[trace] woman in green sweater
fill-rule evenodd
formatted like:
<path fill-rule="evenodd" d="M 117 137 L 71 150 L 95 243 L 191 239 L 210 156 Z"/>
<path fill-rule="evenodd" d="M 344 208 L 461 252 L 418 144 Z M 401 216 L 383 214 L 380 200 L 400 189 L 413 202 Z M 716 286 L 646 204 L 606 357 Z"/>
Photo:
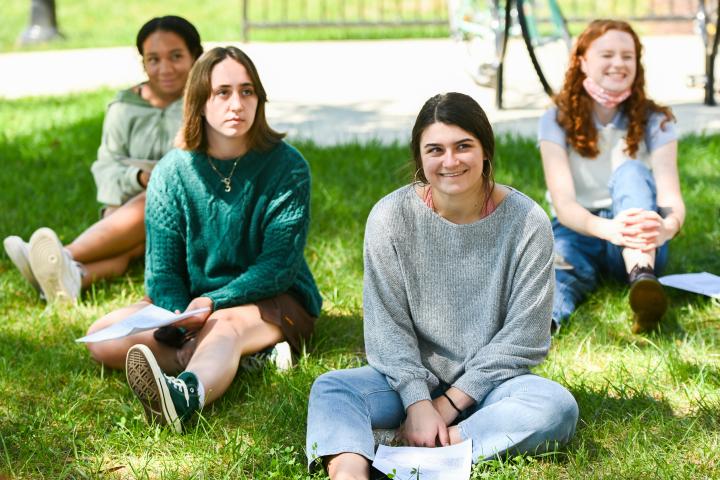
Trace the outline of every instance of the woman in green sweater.
<path fill-rule="evenodd" d="M 146 224 L 147 234 L 145 283 L 148 299 L 112 313 L 92 324 L 89 333 L 111 325 L 151 303 L 172 311 L 187 311 L 208 306 L 209 311 L 178 322 L 174 327 L 187 332 L 177 345 L 171 346 L 156 331 L 137 334 L 122 339 L 88 345 L 94 358 L 112 368 L 126 367 L 128 382 L 144 406 L 148 421 L 169 425 L 180 433 L 183 424 L 195 412 L 221 396 L 232 382 L 241 356 L 253 354 L 286 339 L 296 352 L 310 335 L 321 306 L 321 298 L 303 254 L 309 223 L 310 178 L 308 166 L 299 152 L 281 140 L 283 136 L 270 128 L 265 117 L 266 94 L 254 64 L 239 48 L 231 47 L 211 49 L 192 68 L 185 97 L 184 122 L 180 135 L 183 147 L 169 152 L 155 168 L 147 193 Z"/>
<path fill-rule="evenodd" d="M 121 275 L 126 271 L 130 261 L 143 254 L 145 237 L 144 223 L 145 191 L 154 164 L 173 147 L 173 142 L 182 121 L 182 95 L 190 69 L 203 50 L 197 30 L 190 22 L 176 15 L 152 18 L 138 32 L 136 42 L 148 80 L 134 87 L 120 92 L 108 107 L 103 126 L 102 141 L 92 170 L 97 186 L 97 200 L 105 205 L 102 218 L 65 247 L 54 231 L 44 227 L 37 230 L 27 243 L 17 236 L 4 238 L 5 251 L 21 273 L 48 302 L 77 300 L 81 289 L 100 279 Z"/>

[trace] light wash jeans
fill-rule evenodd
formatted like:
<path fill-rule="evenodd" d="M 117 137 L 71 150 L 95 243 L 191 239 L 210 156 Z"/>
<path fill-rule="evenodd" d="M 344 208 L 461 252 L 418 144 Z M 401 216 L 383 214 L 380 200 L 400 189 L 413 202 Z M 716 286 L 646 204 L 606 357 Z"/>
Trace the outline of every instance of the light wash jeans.
<path fill-rule="evenodd" d="M 627 282 L 628 278 L 622 254 L 622 248 L 599 238 L 582 235 L 564 226 L 555 218 L 552 222 L 556 254 L 560 255 L 573 268 L 566 270 L 555 269 L 555 292 L 553 308 L 553 321 L 560 325 L 566 320 L 584 298 L 596 288 L 600 274 L 607 275 L 621 282 Z M 609 184 L 612 201 L 611 209 L 597 210 L 595 214 L 604 218 L 611 218 L 623 211 L 634 207 L 657 211 L 655 182 L 651 172 L 640 160 L 629 160 L 616 169 L 611 178 Z M 668 242 L 656 251 L 655 270 L 658 275 L 667 263 L 668 253 Z"/>
<path fill-rule="evenodd" d="M 481 401 L 463 412 L 458 425 L 462 439 L 473 439 L 473 460 L 477 461 L 509 454 L 536 454 L 551 450 L 571 439 L 574 434 L 579 413 L 577 403 L 569 391 L 557 383 L 532 374 L 515 377 L 497 386 Z M 372 461 L 374 457 L 373 429 L 398 427 L 406 417 L 400 397 L 389 385 L 385 376 L 370 366 L 329 372 L 317 378 L 310 392 L 306 444 L 309 466 L 314 469 L 313 459 L 345 452 L 357 453 Z M 433 398 L 443 393 L 443 389 L 433 392 Z"/>

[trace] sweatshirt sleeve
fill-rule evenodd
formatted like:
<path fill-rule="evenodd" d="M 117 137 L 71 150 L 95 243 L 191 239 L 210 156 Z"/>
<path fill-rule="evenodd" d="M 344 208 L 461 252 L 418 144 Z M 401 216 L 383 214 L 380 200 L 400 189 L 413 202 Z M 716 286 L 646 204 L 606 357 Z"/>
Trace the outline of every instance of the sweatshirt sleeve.
<path fill-rule="evenodd" d="M 531 367 L 540 363 L 546 357 L 550 344 L 550 329 L 554 283 L 552 230 L 546 215 L 535 204 L 529 215 L 515 251 L 518 257 L 514 269 L 507 280 L 510 292 L 503 325 L 488 344 L 478 350 L 465 366 L 465 372 L 452 384 L 479 402 L 494 388 L 501 383 L 516 376 L 529 373 Z"/>
<path fill-rule="evenodd" d="M 288 173 L 277 177 L 283 180 L 280 185 L 274 185 L 263 222 L 263 236 L 261 252 L 252 265 L 239 276 L 219 289 L 203 294 L 213 300 L 215 309 L 231 307 L 278 295 L 288 291 L 293 284 L 304 261 L 304 249 L 309 227 L 310 195 L 310 174 L 307 164 L 303 160 L 293 165 Z"/>
<path fill-rule="evenodd" d="M 137 179 L 139 168 L 125 164 L 123 161 L 130 159 L 129 146 L 130 127 L 128 118 L 123 114 L 122 103 L 114 103 L 109 106 L 104 120 L 101 144 L 98 150 L 98 156 L 91 168 L 97 188 L 97 200 L 101 203 L 111 205 L 120 205 L 143 190 Z"/>
<path fill-rule="evenodd" d="M 146 204 L 146 235 L 145 280 L 146 292 L 154 304 L 169 310 L 185 310 L 191 299 L 187 272 L 185 228 L 182 208 L 176 196 L 182 189 L 175 182 L 177 177 L 165 168 L 156 168 L 148 186 Z"/>
<path fill-rule="evenodd" d="M 367 221 L 364 244 L 364 281 L 363 296 L 365 348 L 369 364 L 377 370 L 385 375 L 390 385 L 400 396 L 405 408 L 419 401 L 431 399 L 430 392 L 439 385 L 438 379 L 421 362 L 419 346 L 410 311 L 406 287 L 395 247 L 388 233 L 393 220 L 392 216 L 382 211 L 382 204 L 378 204 L 371 213 Z"/>

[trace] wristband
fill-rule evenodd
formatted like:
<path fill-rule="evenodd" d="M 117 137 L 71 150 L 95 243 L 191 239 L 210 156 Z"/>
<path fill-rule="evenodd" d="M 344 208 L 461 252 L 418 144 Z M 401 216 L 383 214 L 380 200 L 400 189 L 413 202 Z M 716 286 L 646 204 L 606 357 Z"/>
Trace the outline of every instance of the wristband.
<path fill-rule="evenodd" d="M 452 407 L 452 408 L 456 410 L 458 414 L 461 414 L 462 412 L 455 404 L 452 399 L 448 396 L 446 392 L 443 392 L 442 395 L 443 396 L 446 398 Z"/>

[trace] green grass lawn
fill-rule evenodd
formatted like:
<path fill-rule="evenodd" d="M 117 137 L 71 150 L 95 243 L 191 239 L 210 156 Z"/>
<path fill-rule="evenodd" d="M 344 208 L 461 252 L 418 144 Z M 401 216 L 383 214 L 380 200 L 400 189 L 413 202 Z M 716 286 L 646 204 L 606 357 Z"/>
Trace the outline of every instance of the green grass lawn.
<path fill-rule="evenodd" d="M 84 347 L 73 342 L 97 317 L 142 296 L 142 266 L 138 262 L 125 277 L 101 284 L 84 294 L 78 307 L 47 309 L 4 256 L 0 253 L 0 478 L 268 478 L 289 479 L 306 478 L 303 452 L 308 392 L 314 378 L 327 370 L 363 364 L 361 297 L 362 265 L 361 251 L 365 217 L 376 200 L 408 181 L 407 146 L 349 145 L 326 148 L 298 143 L 313 169 L 313 222 L 306 253 L 326 303 L 313 340 L 299 366 L 283 375 L 269 367 L 257 372 L 240 372 L 227 395 L 204 411 L 204 417 L 186 434 L 179 436 L 161 428 L 148 428 L 121 372 L 108 371 L 91 361 Z M 658 333 L 644 336 L 631 335 L 625 286 L 608 283 L 577 311 L 570 324 L 555 338 L 547 361 L 535 370 L 567 386 L 578 400 L 581 416 L 576 437 L 560 454 L 537 459 L 521 458 L 475 466 L 473 478 L 524 478 L 691 479 L 720 478 L 720 302 L 670 289 L 672 308 Z M 39 226 L 51 226 L 68 242 L 98 217 L 89 167 L 98 147 L 104 106 L 114 93 L 105 90 L 84 95 L 0 102 L 0 210 L 0 237 L 15 233 L 27 238 Z M 673 243 L 669 272 L 704 271 L 720 273 L 720 136 L 684 138 L 680 148 L 680 164 L 688 217 L 682 233 Z M 543 180 L 537 151 L 531 139 L 501 138 L 495 167 L 500 182 L 510 184 L 540 201 L 543 196 Z"/>
<path fill-rule="evenodd" d="M 136 34 L 141 25 L 152 17 L 173 14 L 184 16 L 197 27 L 204 41 L 242 41 L 242 1 L 207 0 L 200 2 L 189 0 L 174 0 L 169 7 L 167 2 L 136 0 L 115 1 L 111 0 L 56 0 L 56 6 L 58 27 L 66 39 L 28 49 L 55 49 L 124 46 L 134 45 Z M 306 2 L 267 0 L 249 0 L 249 18 L 256 22 L 299 21 L 317 21 L 321 19 L 336 21 L 380 20 L 380 9 L 384 8 L 384 18 L 391 21 L 399 17 L 398 3 L 379 0 L 338 0 L 334 2 L 311 0 Z M 284 28 L 251 30 L 251 41 L 271 41 L 438 37 L 448 37 L 448 27 L 438 26 L 385 27 L 319 28 Z M 28 25 L 30 15 L 30 0 L 3 0 L 0 27 L 0 51 L 22 50 L 15 42 Z M 415 12 L 415 5 L 406 8 L 405 19 L 409 15 L 415 19 L 432 20 L 447 18 L 443 2 L 422 0 L 428 7 Z M 320 7 L 321 3 L 328 3 L 328 9 L 323 12 Z M 308 4 L 307 13 L 299 8 L 301 4 Z"/>
<path fill-rule="evenodd" d="M 200 2 L 189 0 L 174 0 L 169 7 L 166 2 L 137 0 L 56 0 L 57 22 L 66 39 L 48 44 L 22 48 L 17 45 L 18 38 L 27 27 L 30 17 L 31 0 L 3 0 L 0 18 L 0 51 L 126 46 L 133 45 L 137 31 L 143 23 L 154 16 L 173 14 L 184 16 L 196 25 L 204 41 L 238 41 L 242 39 L 242 1 L 207 0 Z M 332 22 L 393 22 L 401 20 L 440 21 L 447 19 L 445 0 L 302 0 L 243 0 L 248 2 L 248 16 L 251 22 L 296 22 L 315 23 L 319 21 Z M 322 27 L 259 28 L 250 30 L 250 41 L 277 41 L 447 37 L 449 33 L 447 25 L 394 26 Z M 621 18 L 693 13 L 692 8 L 665 1 L 602 2 L 598 0 L 558 0 L 567 18 Z M 571 24 L 571 32 L 576 35 L 586 26 L 587 20 Z M 634 24 L 641 33 L 647 30 L 642 21 Z"/>

